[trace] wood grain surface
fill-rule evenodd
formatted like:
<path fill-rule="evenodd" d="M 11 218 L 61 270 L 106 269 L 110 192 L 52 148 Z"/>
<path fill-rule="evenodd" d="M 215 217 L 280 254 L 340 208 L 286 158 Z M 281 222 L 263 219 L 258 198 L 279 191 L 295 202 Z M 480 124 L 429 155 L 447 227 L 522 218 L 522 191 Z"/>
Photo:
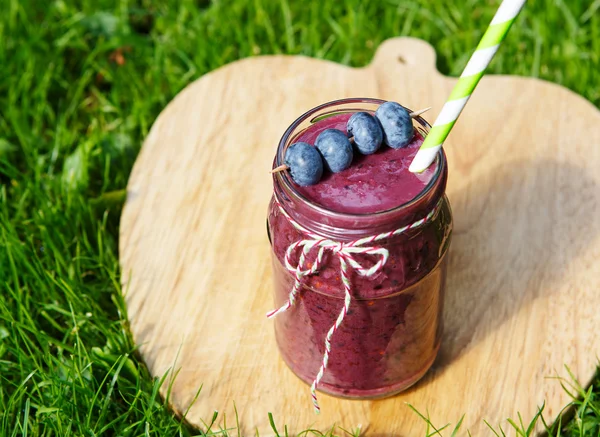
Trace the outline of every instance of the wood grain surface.
<path fill-rule="evenodd" d="M 545 401 L 545 420 L 553 420 L 570 400 L 555 376 L 566 377 L 565 364 L 584 385 L 593 378 L 600 346 L 600 112 L 586 100 L 559 86 L 536 79 L 502 76 L 485 76 L 445 145 L 450 168 L 447 192 L 454 211 L 455 227 L 450 259 L 445 314 L 445 332 L 441 352 L 431 371 L 416 386 L 396 397 L 374 401 L 351 401 L 320 395 L 322 415 L 313 414 L 308 387 L 297 379 L 278 358 L 272 323 L 264 315 L 272 306 L 270 251 L 264 222 L 273 182 L 268 174 L 278 141 L 286 128 L 298 115 L 321 103 L 345 97 L 373 97 L 397 101 L 411 108 L 433 107 L 429 119 L 439 112 L 456 79 L 443 76 L 436 69 L 433 47 L 417 39 L 399 38 L 383 42 L 370 65 L 355 69 L 325 61 L 296 56 L 264 56 L 241 60 L 206 75 L 185 88 L 161 113 L 146 140 L 132 172 L 121 222 L 120 249 L 123 284 L 133 336 L 152 374 L 159 377 L 171 371 L 162 393 L 172 384 L 169 401 L 175 411 L 200 428 L 218 409 L 220 425 L 235 426 L 234 402 L 243 434 L 271 435 L 267 412 L 272 412 L 280 429 L 287 423 L 290 434 L 311 427 L 327 431 L 333 424 L 377 436 L 424 436 L 425 424 L 405 403 L 429 414 L 433 424 L 456 423 L 464 413 L 463 427 L 477 436 L 491 434 L 482 421 L 508 429 L 507 419 L 520 413 L 527 422 Z"/>

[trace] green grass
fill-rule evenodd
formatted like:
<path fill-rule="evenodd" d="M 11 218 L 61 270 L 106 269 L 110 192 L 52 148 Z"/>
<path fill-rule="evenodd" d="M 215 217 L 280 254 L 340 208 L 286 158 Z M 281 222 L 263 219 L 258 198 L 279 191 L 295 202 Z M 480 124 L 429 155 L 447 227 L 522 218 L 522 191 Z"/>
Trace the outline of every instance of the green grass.
<path fill-rule="evenodd" d="M 392 36 L 409 35 L 429 40 L 439 53 L 438 68 L 450 76 L 460 73 L 499 1 L 483 0 L 448 1 L 444 0 L 338 0 L 124 1 L 0 0 L 0 436 L 49 435 L 167 436 L 193 433 L 168 411 L 157 393 L 162 381 L 152 379 L 135 353 L 120 292 L 117 244 L 119 216 L 128 175 L 142 141 L 160 110 L 185 85 L 207 72 L 233 60 L 258 54 L 289 53 L 320 57 L 352 65 L 365 65 L 380 42 Z M 531 0 L 491 66 L 490 72 L 536 76 L 567 86 L 600 105 L 600 0 Z M 575 414 L 569 422 L 553 425 L 550 434 L 568 436 L 600 435 L 600 403 L 597 378 L 592 388 L 570 387 Z M 424 419 L 423 431 L 436 432 Z"/>

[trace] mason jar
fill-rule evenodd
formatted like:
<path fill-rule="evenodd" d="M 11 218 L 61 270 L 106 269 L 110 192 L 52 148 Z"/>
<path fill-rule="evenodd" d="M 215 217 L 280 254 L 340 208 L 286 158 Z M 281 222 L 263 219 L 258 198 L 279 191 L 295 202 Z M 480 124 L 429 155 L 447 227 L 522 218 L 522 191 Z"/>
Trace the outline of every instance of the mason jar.
<path fill-rule="evenodd" d="M 268 209 L 267 228 L 272 250 L 272 263 L 274 282 L 274 304 L 277 309 L 286 303 L 297 276 L 288 264 L 297 265 L 301 250 L 292 251 L 286 268 L 286 250 L 296 242 L 318 238 L 344 243 L 400 229 L 427 217 L 425 224 L 373 243 L 378 248 L 386 248 L 390 256 L 377 273 L 371 276 L 361 276 L 351 267 L 347 268 L 352 300 L 342 322 L 332 336 L 327 366 L 317 389 L 336 396 L 352 398 L 373 398 L 389 396 L 406 389 L 420 379 L 433 363 L 440 346 L 447 260 L 452 227 L 452 215 L 445 191 L 448 169 L 445 155 L 441 150 L 433 164 L 436 170 L 430 181 L 418 195 L 408 202 L 389 210 L 365 214 L 353 214 L 336 212 L 323 207 L 302 196 L 286 171 L 273 174 L 274 193 Z M 340 257 L 333 251 L 325 250 L 317 271 L 303 277 L 294 304 L 274 318 L 276 339 L 282 359 L 299 378 L 309 384 L 314 380 L 321 365 L 325 351 L 325 338 L 344 306 L 345 291 L 341 275 Z M 346 99 L 323 104 L 302 115 L 287 129 L 278 146 L 274 166 L 282 165 L 287 147 L 312 124 L 332 114 L 361 111 L 373 113 L 383 101 L 374 99 Z M 369 267 L 379 260 L 367 253 L 352 255 L 359 264 Z M 416 131 L 424 137 L 431 126 L 422 118 L 417 116 L 413 122 Z M 309 269 L 317 260 L 318 246 L 306 253 L 305 269 Z"/>

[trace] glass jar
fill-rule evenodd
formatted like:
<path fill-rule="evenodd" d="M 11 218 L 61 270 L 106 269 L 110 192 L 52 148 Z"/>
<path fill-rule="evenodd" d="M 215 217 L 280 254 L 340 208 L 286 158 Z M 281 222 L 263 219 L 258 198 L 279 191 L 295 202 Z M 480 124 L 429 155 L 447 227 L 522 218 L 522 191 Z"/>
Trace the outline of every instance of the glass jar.
<path fill-rule="evenodd" d="M 337 396 L 355 398 L 374 398 L 392 395 L 406 389 L 422 377 L 433 363 L 440 346 L 447 258 L 452 226 L 451 211 L 445 192 L 448 169 L 444 152 L 440 151 L 434 164 L 438 167 L 429 184 L 412 201 L 386 211 L 369 214 L 350 214 L 334 212 L 309 201 L 297 191 L 287 171 L 273 174 L 274 194 L 269 206 L 267 225 L 272 251 L 275 309 L 285 304 L 295 281 L 294 273 L 285 267 L 285 254 L 289 246 L 299 240 L 314 239 L 314 234 L 329 240 L 346 242 L 395 230 L 421 219 L 435 209 L 435 213 L 425 225 L 375 243 L 389 251 L 389 259 L 373 277 L 363 277 L 349 267 L 352 300 L 344 320 L 332 337 L 328 365 L 318 386 L 318 390 Z M 276 339 L 282 358 L 299 378 L 310 385 L 319 371 L 325 350 L 325 336 L 336 320 L 344 305 L 344 289 L 341 278 L 339 257 L 326 250 L 317 273 L 304 277 L 294 305 L 274 318 Z M 286 131 L 279 144 L 274 166 L 282 164 L 286 148 L 309 126 L 329 115 L 345 112 L 367 111 L 372 113 L 384 101 L 373 99 L 345 99 L 324 104 L 309 111 L 296 120 Z M 378 259 L 366 254 L 355 254 L 354 259 L 364 266 L 372 266 Z M 420 117 L 414 120 L 415 129 L 425 136 L 431 126 Z M 297 229 L 281 211 L 276 199 L 290 217 L 313 235 Z M 306 255 L 307 269 L 315 262 L 318 249 L 313 249 Z"/>

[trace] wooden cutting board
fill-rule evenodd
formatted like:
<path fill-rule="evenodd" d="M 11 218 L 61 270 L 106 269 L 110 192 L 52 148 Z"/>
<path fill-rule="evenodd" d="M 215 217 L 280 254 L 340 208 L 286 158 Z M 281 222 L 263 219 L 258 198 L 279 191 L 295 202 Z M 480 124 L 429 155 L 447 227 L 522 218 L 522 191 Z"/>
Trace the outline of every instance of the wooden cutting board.
<path fill-rule="evenodd" d="M 243 435 L 272 435 L 267 413 L 272 412 L 280 431 L 286 423 L 291 434 L 310 427 L 326 430 L 335 424 L 349 430 L 360 426 L 367 435 L 424 436 L 425 424 L 405 403 L 412 404 L 440 427 L 465 415 L 462 430 L 470 429 L 474 436 L 490 435 L 483 421 L 508 429 L 507 417 L 529 421 L 545 401 L 545 420 L 553 421 L 569 400 L 555 376 L 567 377 L 566 364 L 583 385 L 591 382 L 600 349 L 600 112 L 589 102 L 560 86 L 535 79 L 507 76 L 485 76 L 445 145 L 450 167 L 448 194 L 454 211 L 455 227 L 450 259 L 443 345 L 434 367 L 416 386 L 395 398 L 373 401 L 351 401 L 320 395 L 322 415 L 313 414 L 308 389 L 280 361 L 273 336 L 273 322 L 265 319 L 265 312 L 272 308 L 270 250 L 265 227 L 266 211 L 273 184 L 268 172 L 281 134 L 298 115 L 321 103 L 345 97 L 373 97 L 397 101 L 411 108 L 431 107 L 430 120 L 439 112 L 456 79 L 443 76 L 436 69 L 433 47 L 417 39 L 399 38 L 383 42 L 370 65 L 357 69 L 301 56 L 263 56 L 238 61 L 207 74 L 184 89 L 161 113 L 146 140 L 132 172 L 121 223 L 120 246 L 123 284 L 133 336 L 152 374 L 159 377 L 170 371 L 172 377 L 162 387 L 163 396 L 172 382 L 169 404 L 192 424 L 200 427 L 219 411 L 218 425 L 235 426 L 235 405 Z"/>

